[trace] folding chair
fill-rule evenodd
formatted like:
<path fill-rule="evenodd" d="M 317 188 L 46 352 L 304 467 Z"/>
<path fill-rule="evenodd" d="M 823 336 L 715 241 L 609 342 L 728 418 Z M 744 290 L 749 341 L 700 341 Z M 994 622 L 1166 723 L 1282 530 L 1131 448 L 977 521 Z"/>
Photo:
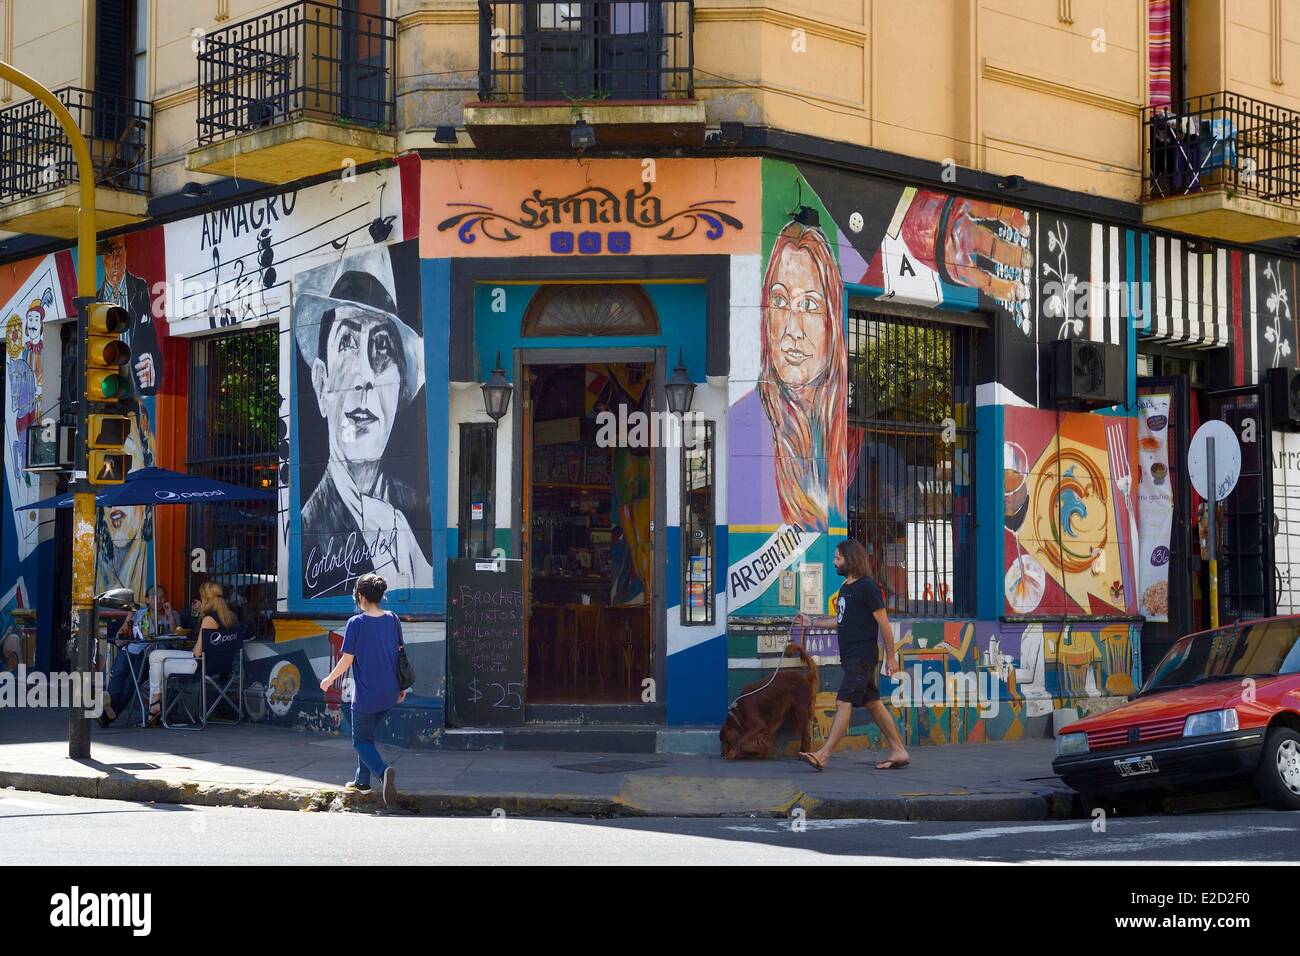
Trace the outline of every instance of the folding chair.
<path fill-rule="evenodd" d="M 223 701 L 235 709 L 235 723 L 242 723 L 242 703 L 243 669 L 242 646 L 246 638 L 246 631 L 241 625 L 233 629 L 209 633 L 205 636 L 198 667 L 194 673 L 168 674 L 167 667 L 171 660 L 163 661 L 163 680 L 161 705 L 163 726 L 172 729 L 202 730 L 214 711 Z M 182 689 L 195 685 L 199 688 L 199 711 L 196 715 Z M 173 723 L 170 716 L 179 707 L 188 722 Z M 179 689 L 168 702 L 168 688 L 173 684 L 181 685 Z M 210 685 L 216 697 L 209 704 L 208 689 Z"/>

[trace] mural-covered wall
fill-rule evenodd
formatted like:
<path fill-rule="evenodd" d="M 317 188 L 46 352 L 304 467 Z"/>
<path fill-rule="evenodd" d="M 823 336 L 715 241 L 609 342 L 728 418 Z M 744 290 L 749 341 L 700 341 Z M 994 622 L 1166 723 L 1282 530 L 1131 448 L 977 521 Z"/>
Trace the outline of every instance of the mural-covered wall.
<path fill-rule="evenodd" d="M 385 169 L 210 211 L 107 242 L 100 248 L 99 295 L 120 301 L 132 315 L 132 453 L 138 463 L 185 467 L 188 358 L 192 340 L 231 329 L 276 329 L 279 367 L 275 639 L 250 650 L 264 720 L 342 730 L 347 709 L 315 685 L 337 657 L 337 630 L 351 609 L 350 580 L 373 568 L 390 578 L 390 606 L 413 619 L 406 631 L 421 675 L 405 739 L 422 740 L 442 724 L 444 561 L 456 548 L 456 427 L 485 419 L 477 386 L 492 361 L 525 343 L 519 324 L 549 265 L 564 263 L 565 281 L 584 281 L 585 263 L 631 256 L 716 259 L 725 264 L 725 376 L 710 368 L 712 287 L 697 277 L 661 282 L 650 265 L 642 285 L 661 323 L 658 336 L 555 336 L 529 340 L 531 347 L 634 345 L 683 351 L 699 410 L 718 423 L 714 624 L 681 624 L 679 459 L 666 458 L 664 594 L 670 722 L 716 722 L 744 684 L 767 672 L 798 613 L 827 613 L 839 585 L 830 557 L 848 531 L 850 494 L 902 494 L 910 473 L 853 485 L 879 455 L 862 424 L 852 421 L 848 307 L 963 312 L 982 325 L 970 397 L 969 443 L 944 477 L 972 517 L 952 549 L 977 566 L 965 610 L 944 621 L 905 618 L 897 623 L 905 674 L 881 687 L 887 696 L 903 687 L 899 718 L 912 742 L 999 739 L 1044 731 L 1054 709 L 1092 710 L 1119 702 L 1141 678 L 1138 616 L 1158 616 L 1162 580 L 1149 566 L 1167 529 L 1142 517 L 1160 489 L 1157 457 L 1162 403 L 1135 397 L 1136 355 L 1141 340 L 1212 350 L 1228 384 L 1247 384 L 1297 359 L 1296 262 L 1053 213 L 778 160 L 423 161 L 410 156 Z M 52 518 L 11 509 L 54 492 L 52 483 L 21 471 L 22 435 L 56 399 L 58 323 L 71 315 L 72 255 L 65 252 L 0 268 L 6 346 L 2 610 L 49 604 Z M 99 585 L 147 586 L 156 556 L 176 604 L 187 577 L 183 521 L 120 508 L 99 518 Z M 1120 348 L 1130 402 L 1102 413 L 1057 412 L 1050 369 L 1054 342 L 1080 337 Z M 498 429 L 496 543 L 509 543 L 515 463 L 510 456 L 517 399 Z M 998 715 L 924 702 L 929 673 L 973 679 Z M 469 260 L 488 280 L 454 304 L 452 274 Z M 456 322 L 470 327 L 470 373 L 450 373 Z M 813 646 L 832 688 L 838 648 Z"/>
<path fill-rule="evenodd" d="M 16 610 L 49 607 L 53 585 L 53 523 L 51 513 L 14 510 L 54 493 L 54 480 L 25 471 L 28 431 L 57 416 L 61 379 L 59 325 L 72 315 L 75 280 L 70 253 L 62 252 L 0 268 L 0 323 L 4 330 L 3 445 L 0 450 L 4 478 L 0 517 L 0 639 L 3 643 L 2 669 L 15 670 L 19 665 L 49 667 L 53 623 L 48 612 L 37 616 L 35 633 L 29 616 L 11 614 Z"/>

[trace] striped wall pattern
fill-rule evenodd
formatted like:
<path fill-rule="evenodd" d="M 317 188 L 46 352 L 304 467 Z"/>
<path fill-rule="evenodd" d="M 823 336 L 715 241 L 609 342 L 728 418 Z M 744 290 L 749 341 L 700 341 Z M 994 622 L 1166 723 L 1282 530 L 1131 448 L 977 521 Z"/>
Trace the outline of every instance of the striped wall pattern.
<path fill-rule="evenodd" d="M 1099 342 L 1124 345 L 1130 322 L 1141 340 L 1195 349 L 1228 349 L 1223 360 L 1232 362 L 1231 379 L 1235 384 L 1254 384 L 1272 367 L 1297 366 L 1299 345 L 1295 304 L 1299 294 L 1297 262 L 1280 256 L 1231 250 L 1184 238 L 1042 214 L 1039 218 L 1039 281 L 1039 343 L 1077 335 Z M 1072 326 L 1053 314 L 1047 303 L 1047 280 L 1063 271 L 1077 280 L 1080 292 Z"/>

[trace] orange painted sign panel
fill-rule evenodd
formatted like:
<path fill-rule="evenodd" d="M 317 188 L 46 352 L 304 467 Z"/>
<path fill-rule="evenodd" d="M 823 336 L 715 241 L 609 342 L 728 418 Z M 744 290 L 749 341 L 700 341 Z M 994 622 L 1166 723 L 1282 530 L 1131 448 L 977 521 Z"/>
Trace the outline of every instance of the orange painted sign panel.
<path fill-rule="evenodd" d="M 663 254 L 719 254 L 758 253 L 760 240 L 760 160 L 749 158 L 711 160 L 653 159 L 490 161 L 425 161 L 422 172 L 420 250 L 423 258 L 482 256 L 606 256 Z"/>

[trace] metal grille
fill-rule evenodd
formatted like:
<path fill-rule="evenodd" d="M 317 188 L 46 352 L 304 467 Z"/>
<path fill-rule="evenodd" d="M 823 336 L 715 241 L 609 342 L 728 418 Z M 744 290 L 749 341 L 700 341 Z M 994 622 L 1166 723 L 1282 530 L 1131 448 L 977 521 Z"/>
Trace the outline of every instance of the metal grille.
<path fill-rule="evenodd" d="M 973 329 L 853 310 L 849 319 L 849 427 L 850 439 L 849 534 L 864 543 L 891 611 L 922 616 L 946 616 L 974 611 L 974 372 Z"/>
<path fill-rule="evenodd" d="M 693 98 L 693 3 L 689 0 L 586 0 L 582 2 L 552 2 L 548 0 L 479 0 L 480 97 L 483 101 L 644 100 Z"/>
<path fill-rule="evenodd" d="M 1144 112 L 1144 159 L 1143 200 L 1225 189 L 1240 194 L 1288 204 L 1300 204 L 1300 113 L 1235 93 L 1221 92 L 1185 99 L 1176 109 L 1148 107 Z"/>
<path fill-rule="evenodd" d="M 682 428 L 691 434 L 684 436 L 681 459 L 682 487 L 681 536 L 682 566 L 681 599 L 681 624 L 686 625 L 712 624 L 714 620 L 715 557 L 714 552 L 715 518 L 715 502 L 714 421 L 698 423 L 704 427 L 694 430 L 687 421 Z"/>
<path fill-rule="evenodd" d="M 278 466 L 279 347 L 277 330 L 269 329 L 198 339 L 192 343 L 189 376 L 189 471 L 194 474 L 248 487 L 275 489 Z M 188 549 L 203 548 L 207 556 L 207 574 L 194 574 L 190 592 L 196 595 L 199 583 L 209 579 L 223 584 L 231 604 L 254 636 L 270 636 L 270 614 L 276 607 L 276 502 L 246 502 L 188 508 Z"/>
<path fill-rule="evenodd" d="M 383 16 L 384 0 L 343 0 L 337 4 L 300 2 L 210 33 L 198 40 L 198 140 L 203 145 L 253 130 L 307 117 L 388 131 L 395 128 L 396 112 L 393 73 L 396 44 L 396 20 Z"/>
<path fill-rule="evenodd" d="M 56 98 L 66 106 L 87 141 L 97 184 L 133 193 L 148 194 L 150 183 L 152 104 L 119 95 L 105 94 L 73 87 L 66 87 L 53 91 Z M 44 105 L 32 98 L 0 111 L 0 202 L 13 202 L 79 183 L 79 174 L 71 145 L 58 122 Z"/>

